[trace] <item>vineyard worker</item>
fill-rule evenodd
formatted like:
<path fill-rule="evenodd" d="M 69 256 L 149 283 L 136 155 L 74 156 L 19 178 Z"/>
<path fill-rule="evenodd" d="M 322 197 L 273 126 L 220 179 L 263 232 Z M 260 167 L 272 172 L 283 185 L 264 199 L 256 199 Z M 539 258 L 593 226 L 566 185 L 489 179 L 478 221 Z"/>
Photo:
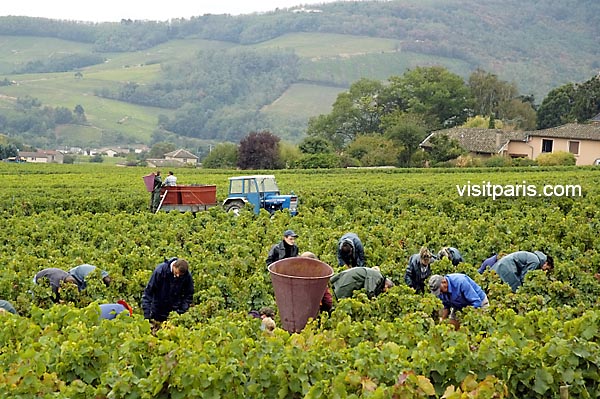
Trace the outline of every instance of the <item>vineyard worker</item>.
<path fill-rule="evenodd" d="M 101 318 L 111 320 L 116 318 L 120 314 L 125 312 L 129 316 L 133 316 L 133 311 L 131 307 L 125 300 L 120 300 L 116 303 L 102 304 L 99 305 L 101 314 L 100 315 Z"/>
<path fill-rule="evenodd" d="M 161 193 L 162 181 L 161 174 L 160 170 L 157 170 L 154 177 L 153 188 L 151 196 L 151 210 L 154 214 L 157 211 L 160 204 Z"/>
<path fill-rule="evenodd" d="M 320 311 L 324 311 L 328 312 L 332 310 L 333 306 L 333 297 L 329 287 L 326 287 L 324 294 L 320 302 Z M 300 257 L 305 257 L 318 260 L 317 256 L 313 252 L 306 251 L 301 254 Z"/>
<path fill-rule="evenodd" d="M 357 267 L 344 270 L 330 278 L 337 299 L 350 298 L 355 290 L 364 289 L 368 297 L 372 298 L 386 291 L 390 288 L 394 286 L 393 282 L 383 276 L 378 267 L 368 268 L 370 267 Z"/>
<path fill-rule="evenodd" d="M 409 259 L 404 278 L 407 285 L 415 290 L 419 294 L 424 294 L 425 290 L 425 283 L 432 273 L 431 268 L 431 264 L 433 261 L 433 256 L 427 247 L 422 247 L 418 254 L 411 255 Z"/>
<path fill-rule="evenodd" d="M 455 313 L 468 306 L 476 308 L 485 308 L 489 306 L 489 302 L 487 296 L 479 286 L 470 277 L 465 274 L 459 273 L 454 273 L 443 276 L 435 274 L 430 277 L 428 282 L 430 291 L 442 301 L 444 308 L 441 315 L 442 320 L 449 318 L 454 326 L 458 328 L 459 324 Z"/>
<path fill-rule="evenodd" d="M 478 270 L 479 273 L 482 274 L 488 269 L 492 267 L 495 263 L 505 255 L 504 253 L 497 253 L 499 254 L 495 254 L 488 258 L 484 260 Z"/>
<path fill-rule="evenodd" d="M 0 313 L 5 312 L 11 313 L 16 315 L 18 314 L 16 310 L 13 305 L 9 302 L 5 300 L 0 300 Z"/>
<path fill-rule="evenodd" d="M 46 279 L 48 280 L 54 294 L 55 295 L 54 300 L 55 303 L 59 302 L 60 298 L 59 291 L 62 282 L 68 283 L 77 284 L 76 280 L 72 275 L 65 271 L 61 269 L 55 268 L 46 268 L 37 273 L 34 278 L 33 282 L 38 285 L 41 279 Z"/>
<path fill-rule="evenodd" d="M 96 266 L 88 264 L 83 264 L 70 269 L 69 274 L 73 276 L 80 291 L 84 290 L 87 286 L 86 277 L 91 273 L 96 270 Z M 107 287 L 110 285 L 111 281 L 107 271 L 102 270 L 101 273 L 102 280 Z"/>
<path fill-rule="evenodd" d="M 170 171 L 169 170 L 168 175 L 165 180 L 163 185 L 166 186 L 176 186 L 177 177 L 175 176 L 174 175 L 172 171 Z"/>
<path fill-rule="evenodd" d="M 269 307 L 264 307 L 259 310 L 260 317 L 262 320 L 260 329 L 264 331 L 271 332 L 275 329 L 276 325 L 274 321 L 275 315 L 274 310 Z"/>
<path fill-rule="evenodd" d="M 298 236 L 294 231 L 289 229 L 284 231 L 283 235 L 283 239 L 278 243 L 273 245 L 270 250 L 267 257 L 266 262 L 267 267 L 271 264 L 279 260 L 287 258 L 294 257 L 298 256 L 298 248 L 295 241 Z"/>
<path fill-rule="evenodd" d="M 153 272 L 149 281 L 143 292 L 142 301 L 142 306 L 145 318 L 155 320 L 160 322 L 167 320 L 169 313 L 173 311 L 182 314 L 186 312 L 192 303 L 194 291 L 194 286 L 192 277 L 189 271 L 189 266 L 187 261 L 183 259 L 171 258 L 158 265 Z"/>
<path fill-rule="evenodd" d="M 443 247 L 438 253 L 437 259 L 440 260 L 444 258 L 448 258 L 454 266 L 456 266 L 460 263 L 464 262 L 464 261 L 458 249 L 453 247 Z"/>
<path fill-rule="evenodd" d="M 523 283 L 525 275 L 530 271 L 540 269 L 544 271 L 548 271 L 554 269 L 554 262 L 552 257 L 547 255 L 540 251 L 529 252 L 527 251 L 517 251 L 507 255 L 498 261 L 491 267 L 507 285 L 508 283 L 514 293 Z"/>
<path fill-rule="evenodd" d="M 359 238 L 355 233 L 350 232 L 345 234 L 339 239 L 337 253 L 338 265 L 341 266 L 345 265 L 348 267 L 365 267 L 365 256 L 363 244 Z"/>

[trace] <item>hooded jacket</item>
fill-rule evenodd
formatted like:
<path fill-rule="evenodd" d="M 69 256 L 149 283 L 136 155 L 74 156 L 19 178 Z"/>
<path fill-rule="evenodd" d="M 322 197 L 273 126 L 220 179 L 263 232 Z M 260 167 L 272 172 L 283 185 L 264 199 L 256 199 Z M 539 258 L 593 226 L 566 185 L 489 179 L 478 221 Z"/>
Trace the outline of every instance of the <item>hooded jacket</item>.
<path fill-rule="evenodd" d="M 365 257 L 364 248 L 362 243 L 358 236 L 354 233 L 345 233 L 340 239 L 338 243 L 337 256 L 339 266 L 348 265 L 351 267 L 365 267 Z M 349 244 L 352 248 L 352 252 L 350 256 L 346 256 L 341 252 L 342 247 L 345 243 Z"/>
<path fill-rule="evenodd" d="M 193 280 L 189 270 L 186 275 L 179 277 L 175 277 L 171 269 L 171 263 L 178 259 L 172 258 L 160 264 L 156 267 L 144 291 L 142 298 L 142 306 L 145 318 L 160 321 L 165 321 L 171 311 L 175 311 L 180 314 L 185 313 L 189 308 L 193 300 L 194 288 Z"/>
<path fill-rule="evenodd" d="M 336 297 L 339 299 L 352 297 L 354 291 L 356 290 L 365 289 L 367 296 L 371 298 L 382 293 L 385 285 L 385 277 L 376 269 L 365 267 L 357 267 L 345 270 L 331 277 L 330 281 L 331 281 Z"/>
<path fill-rule="evenodd" d="M 539 251 L 532 252 L 522 251 L 518 251 L 507 255 L 496 262 L 490 269 L 494 270 L 505 283 L 508 283 L 514 293 L 522 284 L 526 273 L 533 270 L 539 269 L 543 266 L 547 259 L 547 256 L 543 253 Z"/>

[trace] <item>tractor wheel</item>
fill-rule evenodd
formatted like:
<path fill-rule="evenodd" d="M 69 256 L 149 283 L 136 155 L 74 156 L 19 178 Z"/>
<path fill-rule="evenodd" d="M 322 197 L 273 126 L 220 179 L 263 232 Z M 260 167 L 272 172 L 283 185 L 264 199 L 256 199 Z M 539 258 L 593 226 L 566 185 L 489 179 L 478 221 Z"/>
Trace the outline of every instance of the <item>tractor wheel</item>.
<path fill-rule="evenodd" d="M 245 208 L 245 204 L 243 201 L 237 200 L 231 202 L 227 204 L 225 209 L 227 213 L 231 212 L 235 214 L 237 216 L 239 216 L 240 211 Z"/>

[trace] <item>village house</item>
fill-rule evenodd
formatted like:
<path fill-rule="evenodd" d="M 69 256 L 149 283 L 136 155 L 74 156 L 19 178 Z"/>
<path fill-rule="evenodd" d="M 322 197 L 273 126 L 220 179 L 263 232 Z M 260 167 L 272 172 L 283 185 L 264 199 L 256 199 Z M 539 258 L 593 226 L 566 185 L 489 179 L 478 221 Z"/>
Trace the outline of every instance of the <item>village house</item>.
<path fill-rule="evenodd" d="M 167 153 L 164 155 L 166 160 L 175 160 L 180 161 L 185 164 L 195 165 L 198 163 L 199 157 L 184 149 L 181 149 Z"/>
<path fill-rule="evenodd" d="M 19 151 L 19 157 L 27 162 L 36 163 L 57 163 L 62 164 L 64 160 L 64 155 L 60 151 L 48 150 L 39 150 L 36 152 L 31 152 Z"/>
<path fill-rule="evenodd" d="M 573 153 L 576 159 L 576 165 L 590 165 L 600 163 L 600 123 L 579 124 L 571 123 L 557 127 L 532 131 L 507 131 L 499 129 L 457 128 L 446 129 L 433 132 L 419 145 L 426 151 L 431 148 L 431 138 L 437 135 L 445 135 L 451 139 L 455 139 L 459 144 L 463 148 L 473 156 L 486 157 L 497 155 L 509 156 L 515 158 L 523 158 L 536 159 L 540 154 L 564 151 Z"/>
<path fill-rule="evenodd" d="M 559 151 L 567 151 L 575 155 L 577 165 L 589 165 L 596 164 L 600 157 L 600 124 L 581 124 L 571 123 L 562 126 L 529 132 L 527 143 L 531 152 L 531 158 L 534 159 L 542 153 L 549 153 Z M 520 151 L 524 152 L 527 148 L 521 147 L 514 147 L 514 151 Z"/>

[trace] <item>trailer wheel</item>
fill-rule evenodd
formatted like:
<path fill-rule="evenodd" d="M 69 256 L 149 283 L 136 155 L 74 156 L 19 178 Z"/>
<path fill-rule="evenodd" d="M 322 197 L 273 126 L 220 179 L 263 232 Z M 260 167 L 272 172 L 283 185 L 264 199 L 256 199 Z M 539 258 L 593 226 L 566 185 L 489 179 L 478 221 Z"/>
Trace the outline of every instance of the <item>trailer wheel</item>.
<path fill-rule="evenodd" d="M 227 204 L 225 209 L 228 213 L 231 212 L 238 216 L 241 210 L 244 209 L 245 205 L 244 201 L 239 200 L 235 200 Z"/>

